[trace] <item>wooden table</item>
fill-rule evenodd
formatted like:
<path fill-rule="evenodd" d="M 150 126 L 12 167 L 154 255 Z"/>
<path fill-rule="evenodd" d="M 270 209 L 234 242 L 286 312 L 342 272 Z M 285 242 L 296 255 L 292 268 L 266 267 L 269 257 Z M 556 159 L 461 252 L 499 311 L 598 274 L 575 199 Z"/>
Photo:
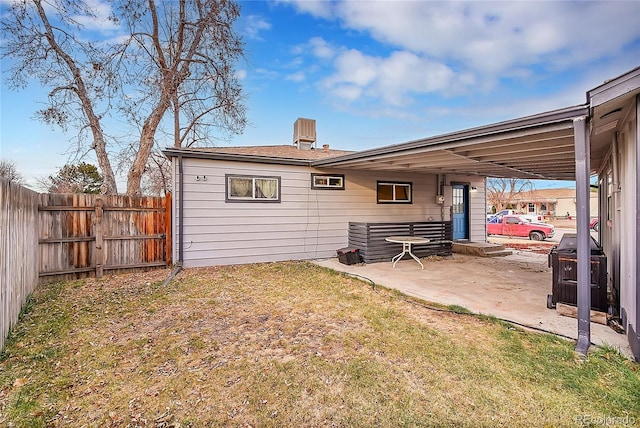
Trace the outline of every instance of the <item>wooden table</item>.
<path fill-rule="evenodd" d="M 413 244 L 425 244 L 430 242 L 430 239 L 426 238 L 419 237 L 413 236 L 392 236 L 385 238 L 386 241 L 394 243 L 399 243 L 403 245 L 402 252 L 392 258 L 393 268 L 395 268 L 396 263 L 406 254 L 408 254 L 415 260 L 419 263 L 422 269 L 424 269 L 424 266 L 418 257 L 417 257 L 412 253 L 411 248 Z"/>

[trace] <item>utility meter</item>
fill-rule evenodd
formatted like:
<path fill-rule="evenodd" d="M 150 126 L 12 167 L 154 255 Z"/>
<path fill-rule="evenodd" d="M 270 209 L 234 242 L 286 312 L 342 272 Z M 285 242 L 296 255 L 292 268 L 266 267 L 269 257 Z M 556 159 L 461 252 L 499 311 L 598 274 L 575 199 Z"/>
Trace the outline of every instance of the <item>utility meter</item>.
<path fill-rule="evenodd" d="M 445 199 L 444 195 L 436 195 L 436 203 L 439 204 L 444 204 L 445 200 Z"/>

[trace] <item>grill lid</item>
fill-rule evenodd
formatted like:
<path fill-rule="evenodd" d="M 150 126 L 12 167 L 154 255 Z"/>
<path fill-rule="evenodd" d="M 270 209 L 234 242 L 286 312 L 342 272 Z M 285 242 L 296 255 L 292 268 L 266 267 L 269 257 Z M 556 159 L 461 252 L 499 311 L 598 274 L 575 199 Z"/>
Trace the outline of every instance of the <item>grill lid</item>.
<path fill-rule="evenodd" d="M 573 253 L 577 253 L 577 233 L 565 233 L 559 243 L 557 247 L 557 252 Z M 601 254 L 602 250 L 596 240 L 590 235 L 590 250 L 591 254 Z"/>

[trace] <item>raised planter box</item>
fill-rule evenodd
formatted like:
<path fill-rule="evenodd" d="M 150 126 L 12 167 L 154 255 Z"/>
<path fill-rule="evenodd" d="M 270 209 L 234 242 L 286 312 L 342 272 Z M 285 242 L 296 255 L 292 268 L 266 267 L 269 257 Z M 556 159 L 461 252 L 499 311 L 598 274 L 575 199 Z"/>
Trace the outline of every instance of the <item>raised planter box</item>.
<path fill-rule="evenodd" d="M 425 257 L 431 255 L 439 255 L 446 256 L 452 254 L 452 224 L 449 220 L 444 222 L 436 221 L 429 222 L 412 222 L 380 223 L 350 222 L 348 232 L 349 247 L 358 248 L 362 261 L 366 263 L 390 261 L 392 257 L 402 252 L 402 244 L 396 244 L 385 241 L 386 237 L 398 235 L 426 237 L 432 241 L 427 244 L 412 245 L 412 252 L 418 257 Z"/>

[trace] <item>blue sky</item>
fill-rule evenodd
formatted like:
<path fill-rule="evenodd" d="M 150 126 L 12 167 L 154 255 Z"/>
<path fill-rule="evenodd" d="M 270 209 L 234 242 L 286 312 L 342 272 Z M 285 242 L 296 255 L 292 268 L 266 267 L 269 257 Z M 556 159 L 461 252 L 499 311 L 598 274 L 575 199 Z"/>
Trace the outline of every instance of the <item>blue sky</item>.
<path fill-rule="evenodd" d="M 214 142 L 219 146 L 292 144 L 293 122 L 299 117 L 316 119 L 318 145 L 327 144 L 336 149 L 361 150 L 412 140 L 584 103 L 587 90 L 640 65 L 640 1 L 538 2 L 490 2 L 364 1 L 240 1 L 242 13 L 236 27 L 246 42 L 246 62 L 238 65 L 238 73 L 244 87 L 249 125 L 242 136 Z M 75 133 L 58 131 L 31 119 L 48 92 L 35 82 L 20 93 L 8 90 L 3 73 L 1 92 L 0 158 L 14 160 L 30 185 L 39 177 L 49 175 L 68 161 Z M 553 183 L 554 188 L 568 183 Z M 3 60 L 3 71 L 9 64 Z"/>

